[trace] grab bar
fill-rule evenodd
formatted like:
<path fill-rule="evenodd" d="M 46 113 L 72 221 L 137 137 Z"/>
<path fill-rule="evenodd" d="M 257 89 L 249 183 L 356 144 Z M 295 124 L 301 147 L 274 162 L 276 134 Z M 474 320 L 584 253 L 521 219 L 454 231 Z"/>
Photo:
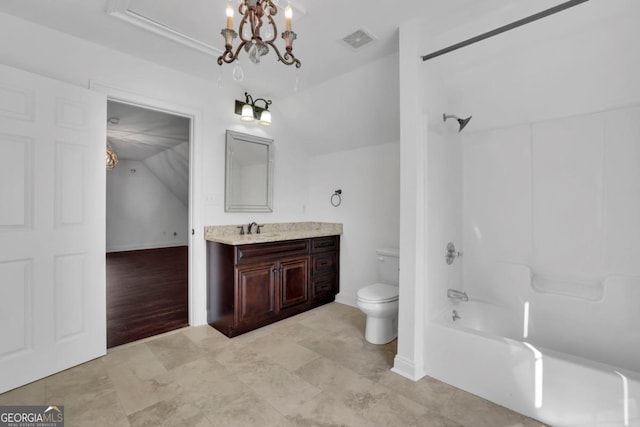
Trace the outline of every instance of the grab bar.
<path fill-rule="evenodd" d="M 454 289 L 448 289 L 447 294 L 448 298 L 455 300 L 468 301 L 468 296 L 466 292 L 461 291 Z"/>

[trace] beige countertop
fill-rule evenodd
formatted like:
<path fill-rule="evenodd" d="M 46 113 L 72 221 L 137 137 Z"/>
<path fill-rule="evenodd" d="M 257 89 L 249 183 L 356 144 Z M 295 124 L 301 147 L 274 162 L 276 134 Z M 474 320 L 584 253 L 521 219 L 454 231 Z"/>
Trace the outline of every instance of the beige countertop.
<path fill-rule="evenodd" d="M 292 223 L 267 223 L 261 226 L 261 234 L 256 234 L 254 225 L 252 234 L 248 234 L 240 235 L 239 229 L 240 225 L 205 226 L 205 240 L 232 245 L 239 245 L 280 241 L 339 235 L 342 235 L 342 224 L 336 223 L 310 222 L 296 222 Z M 245 231 L 247 231 L 247 224 L 243 224 Z"/>

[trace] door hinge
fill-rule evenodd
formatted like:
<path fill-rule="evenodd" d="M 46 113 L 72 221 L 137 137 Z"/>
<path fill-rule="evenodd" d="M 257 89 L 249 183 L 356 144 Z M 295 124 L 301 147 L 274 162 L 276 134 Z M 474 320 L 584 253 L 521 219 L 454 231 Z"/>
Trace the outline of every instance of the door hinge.
<path fill-rule="evenodd" d="M 195 229 L 190 230 L 192 231 L 192 235 L 195 235 Z"/>

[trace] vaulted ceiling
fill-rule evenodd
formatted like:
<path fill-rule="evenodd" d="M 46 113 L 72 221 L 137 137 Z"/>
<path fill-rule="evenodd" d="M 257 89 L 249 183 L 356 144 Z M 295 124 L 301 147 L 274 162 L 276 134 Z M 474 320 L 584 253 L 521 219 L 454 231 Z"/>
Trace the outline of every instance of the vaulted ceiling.
<path fill-rule="evenodd" d="M 143 161 L 164 151 L 169 150 L 181 144 L 189 142 L 190 134 L 190 126 L 189 119 L 182 117 L 118 102 L 109 101 L 107 105 L 107 142 L 115 149 L 120 159 Z"/>

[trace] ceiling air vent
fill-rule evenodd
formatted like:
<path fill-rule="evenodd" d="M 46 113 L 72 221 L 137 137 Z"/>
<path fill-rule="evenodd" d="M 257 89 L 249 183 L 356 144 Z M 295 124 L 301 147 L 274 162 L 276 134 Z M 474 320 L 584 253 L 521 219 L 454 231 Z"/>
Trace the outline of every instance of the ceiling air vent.
<path fill-rule="evenodd" d="M 355 50 L 360 48 L 377 39 L 372 35 L 363 29 L 359 29 L 352 33 L 353 34 L 348 35 L 341 40 L 351 48 Z"/>

